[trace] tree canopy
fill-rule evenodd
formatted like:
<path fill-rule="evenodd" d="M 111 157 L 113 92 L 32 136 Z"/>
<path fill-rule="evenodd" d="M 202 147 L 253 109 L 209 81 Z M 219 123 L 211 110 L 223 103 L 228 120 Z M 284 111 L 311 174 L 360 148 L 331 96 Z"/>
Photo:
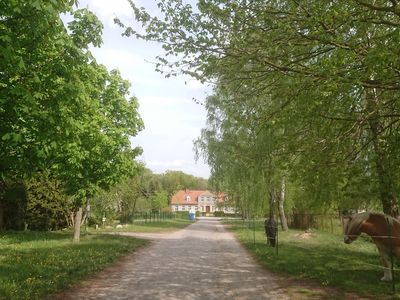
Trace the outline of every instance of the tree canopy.
<path fill-rule="evenodd" d="M 196 7 L 179 0 L 171 1 L 161 0 L 156 2 L 160 11 L 153 16 L 130 1 L 136 18 L 146 30 L 134 30 L 134 26 L 117 21 L 125 30 L 125 35 L 163 43 L 164 53 L 159 56 L 158 70 L 172 74 L 184 73 L 215 85 L 215 92 L 205 103 L 208 113 L 208 123 L 197 143 L 198 148 L 212 168 L 213 178 L 237 191 L 251 203 L 258 201 L 251 191 L 257 190 L 257 182 L 264 182 L 267 190 L 285 180 L 290 190 L 303 195 L 302 201 L 315 201 L 319 207 L 360 207 L 379 202 L 384 212 L 398 217 L 399 172 L 398 167 L 400 151 L 396 145 L 399 140 L 399 68 L 400 10 L 396 1 L 256 1 L 198 0 Z"/>
<path fill-rule="evenodd" d="M 77 1 L 56 0 L 52 1 L 39 0 L 31 1 L 4 1 L 0 5 L 0 111 L 0 185 L 2 193 L 7 182 L 11 180 L 30 178 L 37 172 L 46 171 L 60 181 L 66 193 L 74 197 L 77 208 L 100 187 L 105 188 L 136 172 L 137 164 L 134 159 L 141 151 L 140 147 L 133 148 L 129 139 L 143 129 L 143 123 L 138 113 L 138 103 L 136 97 L 130 97 L 129 83 L 123 79 L 117 70 L 108 71 L 105 67 L 97 63 L 89 50 L 89 44 L 99 48 L 102 42 L 101 35 L 103 26 L 94 14 L 86 9 L 73 9 Z M 71 14 L 73 20 L 65 25 L 59 16 L 63 13 Z"/>

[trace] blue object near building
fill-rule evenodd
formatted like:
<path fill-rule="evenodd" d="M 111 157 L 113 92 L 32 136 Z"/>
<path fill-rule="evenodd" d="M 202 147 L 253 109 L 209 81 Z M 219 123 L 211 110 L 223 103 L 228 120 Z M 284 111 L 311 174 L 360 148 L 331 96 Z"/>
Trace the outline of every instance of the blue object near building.
<path fill-rule="evenodd" d="M 189 214 L 189 220 L 194 221 L 195 219 L 195 213 L 191 212 Z"/>

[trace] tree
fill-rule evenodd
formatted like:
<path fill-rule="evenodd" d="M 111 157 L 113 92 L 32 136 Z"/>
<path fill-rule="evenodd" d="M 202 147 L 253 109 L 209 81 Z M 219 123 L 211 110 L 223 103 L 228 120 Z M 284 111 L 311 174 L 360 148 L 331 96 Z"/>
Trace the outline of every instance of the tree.
<path fill-rule="evenodd" d="M 280 131 L 277 136 L 285 143 L 283 149 L 290 154 L 291 169 L 296 167 L 308 174 L 307 179 L 316 174 L 311 180 L 297 179 L 302 185 L 314 188 L 322 182 L 328 183 L 327 190 L 333 199 L 335 187 L 344 186 L 339 177 L 340 172 L 347 174 L 346 181 L 350 182 L 355 175 L 360 176 L 376 185 L 383 211 L 394 216 L 399 215 L 397 200 L 399 173 L 395 166 L 399 161 L 399 152 L 394 143 L 399 140 L 399 107 L 397 99 L 399 91 L 397 46 L 399 39 L 399 15 L 396 3 L 392 1 L 379 3 L 364 1 L 306 1 L 227 1 L 223 0 L 199 1 L 196 9 L 180 1 L 161 1 L 157 1 L 161 17 L 155 17 L 131 3 L 136 19 L 147 29 L 142 33 L 125 26 L 125 34 L 163 43 L 164 55 L 160 55 L 157 67 L 161 72 L 165 66 L 171 74 L 185 73 L 203 81 L 212 81 L 236 97 L 228 97 L 234 114 L 241 110 L 251 124 L 259 128 L 267 124 L 274 127 L 273 121 L 278 123 Z M 353 173 L 363 165 L 366 173 Z M 293 180 L 293 175 L 288 174 L 286 180 Z M 327 167 L 333 174 L 327 176 Z M 262 110 L 262 114 L 257 113 L 258 108 Z"/>
<path fill-rule="evenodd" d="M 159 211 L 160 211 L 164 208 L 168 207 L 169 198 L 167 192 L 165 191 L 157 191 L 151 198 L 151 204 L 152 210 Z"/>
<path fill-rule="evenodd" d="M 59 17 L 60 13 L 70 12 L 75 1 L 36 1 L 27 3 L 26 1 L 5 1 L 0 4 L 1 19 L 0 24 L 0 80 L 0 140 L 0 199 L 3 198 L 7 182 L 30 176 L 39 169 L 43 169 L 49 153 L 54 149 L 56 142 L 48 143 L 48 136 L 56 137 L 61 135 L 63 130 L 68 131 L 69 127 L 65 124 L 61 124 L 56 112 L 57 103 L 69 101 L 68 87 L 61 84 L 66 82 L 69 68 L 63 56 L 68 56 L 70 51 L 64 51 L 68 44 L 64 27 Z M 0 215 L 3 214 L 3 204 L 0 200 Z M 58 130 L 60 134 L 53 134 Z"/>
<path fill-rule="evenodd" d="M 162 188 L 167 191 L 170 198 L 177 190 L 186 189 L 191 189 L 204 190 L 208 188 L 208 180 L 202 178 L 187 174 L 181 171 L 173 171 L 169 170 L 164 173 L 159 175 Z"/>
<path fill-rule="evenodd" d="M 138 131 L 142 129 L 142 122 L 137 112 L 138 104 L 136 98 L 127 99 L 129 84 L 121 78 L 117 71 L 107 72 L 103 67 L 95 65 L 94 61 L 86 72 L 88 76 L 85 83 L 88 87 L 88 90 L 85 115 L 79 115 L 83 125 L 78 128 L 73 137 L 74 140 L 67 144 L 65 150 L 56 158 L 58 171 L 66 187 L 67 192 L 75 197 L 77 210 L 75 214 L 75 240 L 79 240 L 79 227 L 82 210 L 81 206 L 94 194 L 99 187 L 106 188 L 113 185 L 125 177 L 131 176 L 135 173 L 136 165 L 134 158 L 141 152 L 140 148 L 132 149 L 129 137 L 136 135 Z M 77 141 L 74 146 L 73 141 Z M 70 174 L 75 174 L 74 178 Z M 81 114 L 80 109 L 77 113 Z"/>
<path fill-rule="evenodd" d="M 137 111 L 139 105 L 134 97 L 129 98 L 129 83 L 122 79 L 118 71 L 108 72 L 105 67 L 98 65 L 88 49 L 90 44 L 98 47 L 101 43 L 101 35 L 102 25 L 94 14 L 85 9 L 73 12 L 72 6 L 76 1 L 39 1 L 28 2 L 24 1 L 14 1 L 1 4 L 0 39 L 4 43 L 0 45 L 1 65 L 0 84 L 3 88 L 0 92 L 1 103 L 0 118 L 1 128 L 0 185 L 3 190 L 6 180 L 14 180 L 18 178 L 28 178 L 37 171 L 50 170 L 62 183 L 66 193 L 74 198 L 76 211 L 74 240 L 79 241 L 79 228 L 83 205 L 96 191 L 100 187 L 107 187 L 135 172 L 136 166 L 135 157 L 141 152 L 140 148 L 132 148 L 129 138 L 144 127 Z M 73 13 L 74 20 L 69 23 L 67 31 L 59 16 L 63 12 Z"/>

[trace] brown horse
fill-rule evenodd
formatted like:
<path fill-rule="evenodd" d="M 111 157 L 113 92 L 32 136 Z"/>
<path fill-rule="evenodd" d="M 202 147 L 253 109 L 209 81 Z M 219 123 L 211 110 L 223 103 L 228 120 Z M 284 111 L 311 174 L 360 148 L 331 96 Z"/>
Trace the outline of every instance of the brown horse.
<path fill-rule="evenodd" d="M 384 275 L 380 280 L 387 281 L 392 281 L 391 262 L 390 256 L 393 255 L 400 258 L 400 223 L 397 219 L 378 213 L 373 213 L 365 212 L 363 213 L 355 214 L 346 218 L 345 217 L 344 230 L 344 243 L 349 244 L 356 240 L 362 232 L 368 234 L 372 238 L 376 245 L 382 258 L 384 267 Z"/>

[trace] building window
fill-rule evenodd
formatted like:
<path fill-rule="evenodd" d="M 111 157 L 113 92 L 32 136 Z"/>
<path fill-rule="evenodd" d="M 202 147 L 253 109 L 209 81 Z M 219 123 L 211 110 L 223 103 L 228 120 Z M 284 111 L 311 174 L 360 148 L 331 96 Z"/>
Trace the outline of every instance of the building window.
<path fill-rule="evenodd" d="M 191 198 L 188 194 L 186 197 L 186 202 L 190 202 L 191 200 Z"/>
<path fill-rule="evenodd" d="M 176 204 L 175 209 L 175 211 L 178 211 L 178 207 L 179 208 Z"/>

